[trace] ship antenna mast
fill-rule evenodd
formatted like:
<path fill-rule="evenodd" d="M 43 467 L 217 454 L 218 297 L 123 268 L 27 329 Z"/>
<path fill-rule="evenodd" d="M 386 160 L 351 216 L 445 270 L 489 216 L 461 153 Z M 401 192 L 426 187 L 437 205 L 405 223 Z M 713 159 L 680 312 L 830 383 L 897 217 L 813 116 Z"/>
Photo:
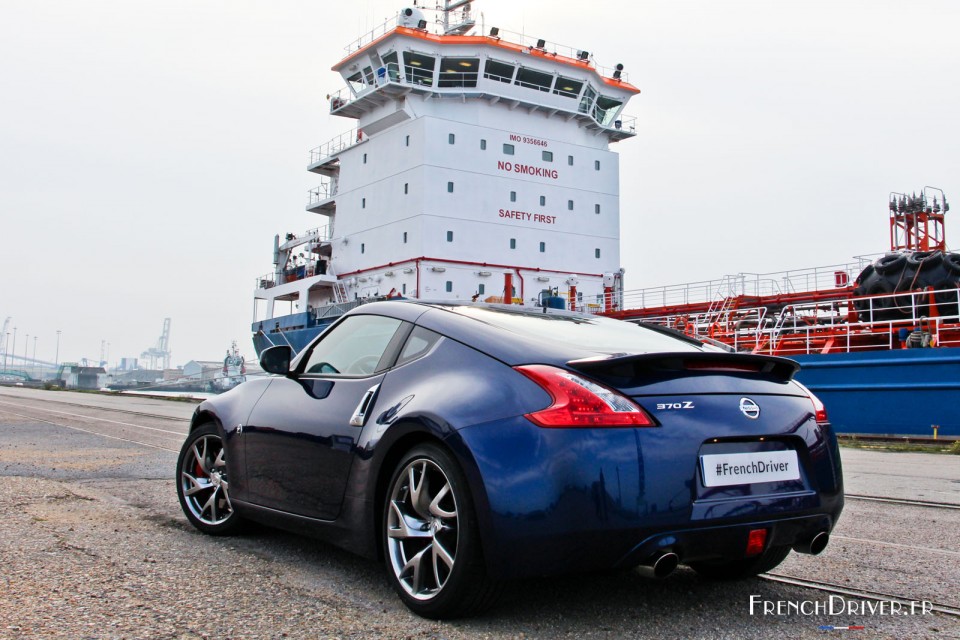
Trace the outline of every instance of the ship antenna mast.
<path fill-rule="evenodd" d="M 469 31 L 474 27 L 476 23 L 470 12 L 472 0 L 444 0 L 444 4 L 437 9 L 443 13 L 442 23 L 444 35 L 462 35 Z M 458 23 L 451 23 L 451 14 L 462 7 L 462 11 Z"/>

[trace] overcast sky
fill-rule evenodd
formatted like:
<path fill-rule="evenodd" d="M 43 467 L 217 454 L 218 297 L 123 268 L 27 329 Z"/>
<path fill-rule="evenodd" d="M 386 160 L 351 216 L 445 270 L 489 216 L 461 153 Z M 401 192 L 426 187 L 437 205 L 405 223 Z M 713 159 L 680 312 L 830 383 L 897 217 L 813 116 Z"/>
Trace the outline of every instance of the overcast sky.
<path fill-rule="evenodd" d="M 286 0 L 0 0 L 0 324 L 9 315 L 17 329 L 17 353 L 37 335 L 37 357 L 53 360 L 57 329 L 61 329 L 60 360 L 99 359 L 102 339 L 108 342 L 111 364 L 156 345 L 165 317 L 171 317 L 173 363 L 220 358 L 233 338 L 249 357 L 254 277 L 270 271 L 273 235 L 304 231 L 321 221 L 304 210 L 307 192 L 318 180 L 305 171 L 310 149 L 353 127 L 354 121 L 329 117 L 325 95 L 341 85 L 330 67 L 344 55 L 344 46 L 406 5 L 388 0 L 342 2 Z M 638 136 L 613 147 L 621 154 L 622 251 L 628 289 L 719 277 L 729 272 L 763 272 L 847 262 L 854 255 L 880 252 L 888 247 L 886 194 L 934 185 L 960 202 L 960 74 L 960 1 L 648 0 L 584 2 L 477 0 L 474 11 L 485 23 L 593 52 L 601 65 L 622 64 L 641 92 L 626 109 L 638 119 Z M 960 232 L 948 215 L 947 242 Z"/>

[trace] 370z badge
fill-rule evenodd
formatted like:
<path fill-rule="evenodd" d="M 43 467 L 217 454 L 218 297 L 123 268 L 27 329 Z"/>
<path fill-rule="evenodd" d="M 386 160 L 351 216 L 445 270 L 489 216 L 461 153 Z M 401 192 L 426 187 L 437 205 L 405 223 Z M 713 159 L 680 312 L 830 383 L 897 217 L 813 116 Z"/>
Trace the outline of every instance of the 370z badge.
<path fill-rule="evenodd" d="M 665 403 L 659 403 L 655 406 L 657 410 L 670 410 L 687 409 L 691 409 L 695 408 L 693 401 L 683 401 L 685 402 Z"/>

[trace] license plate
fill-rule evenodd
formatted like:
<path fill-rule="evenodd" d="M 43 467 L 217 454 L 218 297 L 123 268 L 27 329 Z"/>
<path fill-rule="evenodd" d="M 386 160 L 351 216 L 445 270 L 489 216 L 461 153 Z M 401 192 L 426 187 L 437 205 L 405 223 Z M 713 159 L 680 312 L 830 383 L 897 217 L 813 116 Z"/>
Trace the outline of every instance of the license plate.
<path fill-rule="evenodd" d="M 752 453 L 714 454 L 701 456 L 701 467 L 704 487 L 714 487 L 800 479 L 800 473 L 796 450 Z"/>

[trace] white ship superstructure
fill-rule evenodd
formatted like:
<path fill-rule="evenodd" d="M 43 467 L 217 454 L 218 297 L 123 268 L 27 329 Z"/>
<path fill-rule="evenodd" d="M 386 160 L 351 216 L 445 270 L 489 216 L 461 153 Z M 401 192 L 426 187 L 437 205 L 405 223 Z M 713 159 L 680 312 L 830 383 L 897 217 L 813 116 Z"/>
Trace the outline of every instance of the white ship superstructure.
<path fill-rule="evenodd" d="M 310 193 L 307 210 L 322 216 L 311 232 L 276 240 L 275 272 L 257 280 L 255 322 L 277 318 L 279 300 L 294 303 L 281 311 L 323 317 L 329 308 L 376 296 L 495 301 L 536 305 L 548 289 L 569 308 L 595 310 L 617 308 L 622 288 L 619 248 L 619 162 L 609 144 L 635 135 L 632 118 L 621 115 L 626 102 L 640 91 L 627 82 L 621 65 L 607 71 L 595 65 L 589 53 L 489 28 L 483 35 L 464 35 L 473 27 L 469 2 L 446 2 L 441 33 L 431 33 L 424 12 L 415 8 L 402 9 L 395 23 L 372 32 L 349 47 L 347 56 L 334 66 L 348 86 L 329 97 L 331 114 L 357 120 L 355 128 L 312 151 L 308 169 L 320 176 L 320 185 Z"/>

